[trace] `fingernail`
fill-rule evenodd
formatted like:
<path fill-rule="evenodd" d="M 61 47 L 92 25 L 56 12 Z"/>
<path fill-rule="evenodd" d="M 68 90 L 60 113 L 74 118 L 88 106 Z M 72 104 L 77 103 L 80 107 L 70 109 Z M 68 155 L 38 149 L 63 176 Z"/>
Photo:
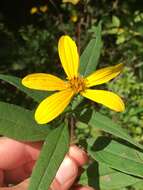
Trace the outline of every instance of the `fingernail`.
<path fill-rule="evenodd" d="M 76 177 L 78 173 L 78 169 L 75 163 L 72 159 L 67 156 L 66 156 L 59 169 L 56 175 L 56 179 L 58 180 L 61 185 L 65 183 L 75 176 Z"/>

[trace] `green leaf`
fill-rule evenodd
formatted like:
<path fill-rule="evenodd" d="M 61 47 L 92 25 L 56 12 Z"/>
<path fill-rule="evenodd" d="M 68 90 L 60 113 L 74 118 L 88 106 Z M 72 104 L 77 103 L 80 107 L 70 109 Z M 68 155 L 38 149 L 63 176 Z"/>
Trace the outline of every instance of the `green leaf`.
<path fill-rule="evenodd" d="M 21 91 L 25 93 L 30 97 L 34 99 L 36 102 L 40 102 L 42 100 L 50 94 L 49 92 L 44 92 L 46 91 L 42 92 L 44 91 L 31 90 L 25 87 L 21 84 L 21 79 L 17 77 L 11 76 L 0 74 L 0 79 L 5 81 L 19 89 Z"/>
<path fill-rule="evenodd" d="M 101 33 L 101 23 L 100 21 L 97 27 L 96 26 L 95 36 L 91 39 L 86 48 L 82 54 L 80 58 L 80 69 L 79 71 L 82 76 L 86 76 L 90 74 L 91 72 L 95 71 L 97 66 L 101 51 L 102 46 Z"/>
<path fill-rule="evenodd" d="M 91 149 L 90 147 L 89 154 L 90 154 L 92 158 L 101 163 L 107 164 L 109 166 L 115 169 L 125 173 L 133 175 L 138 177 L 142 177 L 143 179 L 143 153 L 133 148 L 119 143 L 113 140 L 109 139 L 105 137 L 99 137 L 95 142 Z"/>
<path fill-rule="evenodd" d="M 140 181 L 132 185 L 132 187 L 136 190 L 142 190 L 143 184 L 143 180 Z"/>
<path fill-rule="evenodd" d="M 50 130 L 50 125 L 46 125 L 42 126 L 37 124 L 34 119 L 34 115 L 33 112 L 15 105 L 10 104 L 2 102 L 0 102 L 0 135 L 6 136 L 17 140 L 28 141 L 35 141 L 44 140 L 51 129 Z"/>
<path fill-rule="evenodd" d="M 47 137 L 44 144 L 39 158 L 33 171 L 31 180 L 29 190 L 45 190 L 49 189 L 49 187 L 53 180 L 60 165 L 64 158 L 66 153 L 67 153 L 69 145 L 69 139 L 68 126 L 66 125 L 61 125 L 50 133 Z"/>
<path fill-rule="evenodd" d="M 113 15 L 112 18 L 112 26 L 115 27 L 120 27 L 120 23 L 121 25 L 120 20 L 117 16 Z"/>
<path fill-rule="evenodd" d="M 102 130 L 122 139 L 142 149 L 143 149 L 143 146 L 136 142 L 127 134 L 125 130 L 116 123 L 112 121 L 112 120 L 98 112 L 95 112 L 93 111 L 92 115 L 88 122 L 88 124 Z"/>
<path fill-rule="evenodd" d="M 143 113 L 143 107 L 136 107 L 138 108 L 134 108 L 133 110 L 130 114 L 130 116 L 134 116 L 138 114 Z"/>
<path fill-rule="evenodd" d="M 116 43 L 118 45 L 123 43 L 127 40 L 126 39 L 124 34 L 121 34 L 117 36 Z"/>
<path fill-rule="evenodd" d="M 97 163 L 90 164 L 86 171 L 82 174 L 78 183 L 82 185 L 94 187 L 92 188 L 97 189 L 107 190 L 123 188 L 129 186 L 133 185 L 142 181 L 142 179 L 117 171 L 111 168 L 105 164 L 101 163 L 100 162 L 97 166 Z"/>

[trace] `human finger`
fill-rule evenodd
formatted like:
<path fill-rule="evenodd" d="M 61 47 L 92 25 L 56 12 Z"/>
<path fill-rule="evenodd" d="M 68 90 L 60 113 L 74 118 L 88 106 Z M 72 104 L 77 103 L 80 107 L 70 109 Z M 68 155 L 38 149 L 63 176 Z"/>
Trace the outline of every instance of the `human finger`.
<path fill-rule="evenodd" d="M 75 146 L 73 146 L 69 149 L 71 149 L 65 158 L 60 167 L 56 175 L 56 177 L 51 186 L 51 190 L 53 189 L 56 190 L 68 190 L 73 184 L 78 175 L 79 167 L 79 162 L 78 164 L 76 160 L 75 162 L 75 158 L 78 154 L 82 158 L 78 159 L 83 163 L 87 162 L 87 157 L 83 151 Z M 1 188 L 0 190 L 27 190 L 28 188 L 28 180 L 23 181 L 25 182 L 20 183 L 20 184 L 10 188 L 5 188 L 7 189 Z M 13 180 L 17 180 L 17 178 L 14 179 L 14 175 L 15 177 L 19 174 L 17 173 L 11 175 L 13 176 L 8 176 Z M 73 154 L 72 157 L 72 159 L 69 155 L 72 153 Z"/>
<path fill-rule="evenodd" d="M 31 164 L 30 162 L 37 159 L 38 158 L 40 149 L 42 145 L 42 143 L 26 143 L 24 144 L 20 142 L 11 139 L 5 138 L 1 138 L 0 141 L 0 145 L 2 144 L 5 148 L 1 148 L 2 146 L 0 146 L 0 154 L 2 155 L 2 157 L 0 156 L 0 167 L 2 167 L 5 171 L 6 169 L 5 175 L 5 179 L 7 179 L 7 182 L 16 183 L 21 181 L 30 176 L 32 169 L 34 163 Z M 58 183 L 64 187 L 66 189 L 72 185 L 78 174 L 79 168 L 81 166 L 85 163 L 87 162 L 88 158 L 85 152 L 77 147 L 77 146 L 74 145 L 70 147 L 70 149 L 68 155 L 65 160 L 63 166 L 61 164 L 61 166 L 57 174 L 57 183 L 52 183 L 57 185 Z M 67 174 L 66 175 L 62 174 L 62 171 L 69 171 L 65 173 Z M 24 173 L 27 169 L 25 168 L 28 168 L 28 172 L 26 174 Z M 12 151 L 14 148 L 12 147 L 15 147 L 14 151 Z M 66 169 L 62 169 L 62 167 L 64 168 Z M 4 163 L 3 165 L 1 164 Z"/>
<path fill-rule="evenodd" d="M 56 175 L 56 180 L 58 181 L 60 189 L 63 190 L 67 190 L 72 186 L 76 179 L 79 173 L 80 167 L 88 161 L 88 158 L 85 152 L 81 149 L 74 145 L 72 147 L 71 145 L 69 152 L 62 163 Z M 55 190 L 58 190 L 57 185 L 56 188 L 53 184 Z"/>
<path fill-rule="evenodd" d="M 0 190 L 28 190 L 29 183 L 29 179 L 27 179 L 25 180 L 19 184 L 15 186 L 7 187 L 0 187 Z"/>
<path fill-rule="evenodd" d="M 21 166 L 21 165 L 26 164 L 26 163 L 32 161 L 30 160 L 35 160 L 38 158 L 41 146 L 42 146 L 41 142 L 40 142 L 25 144 L 21 142 L 4 137 L 1 137 L 0 140 L 0 168 L 4 170 L 9 170 L 14 169 Z"/>
<path fill-rule="evenodd" d="M 76 162 L 78 166 L 82 166 L 88 162 L 88 157 L 86 152 L 77 146 L 75 145 L 71 145 L 70 149 L 69 150 L 69 154 L 68 152 L 69 157 L 70 157 Z"/>

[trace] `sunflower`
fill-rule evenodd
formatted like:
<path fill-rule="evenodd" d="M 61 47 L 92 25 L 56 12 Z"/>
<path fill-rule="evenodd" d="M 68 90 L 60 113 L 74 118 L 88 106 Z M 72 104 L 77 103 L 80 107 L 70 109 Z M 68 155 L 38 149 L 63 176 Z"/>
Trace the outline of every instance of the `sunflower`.
<path fill-rule="evenodd" d="M 58 48 L 59 56 L 64 70 L 67 76 L 66 80 L 63 80 L 56 76 L 49 74 L 41 73 L 37 73 L 28 75 L 22 79 L 22 84 L 27 87 L 32 89 L 48 91 L 58 91 L 44 99 L 39 105 L 36 110 L 35 115 L 35 119 L 39 124 L 43 124 L 47 123 L 51 121 L 61 114 L 69 104 L 75 95 L 79 94 L 95 102 L 102 104 L 115 111 L 120 112 L 124 111 L 125 107 L 123 101 L 119 96 L 112 92 L 104 90 L 100 90 L 92 89 L 91 87 L 105 83 L 109 81 L 119 75 L 123 68 L 123 64 L 119 64 L 114 66 L 104 68 L 96 71 L 84 78 L 80 75 L 78 71 L 79 67 L 79 56 L 76 44 L 69 36 L 65 35 L 59 39 Z"/>

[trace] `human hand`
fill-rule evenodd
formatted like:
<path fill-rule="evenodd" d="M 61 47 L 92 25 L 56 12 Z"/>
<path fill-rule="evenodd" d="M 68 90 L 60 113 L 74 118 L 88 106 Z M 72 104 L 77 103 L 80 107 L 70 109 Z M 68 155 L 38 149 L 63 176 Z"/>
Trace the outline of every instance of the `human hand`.
<path fill-rule="evenodd" d="M 0 190 L 28 190 L 29 178 L 32 172 L 32 169 L 35 163 L 35 162 L 38 158 L 40 150 L 42 146 L 42 142 L 30 143 L 22 143 L 5 137 L 1 137 L 0 140 Z M 82 150 L 77 147 L 78 146 L 73 145 L 72 147 L 71 145 L 69 152 L 66 156 L 60 167 L 52 184 L 50 190 L 67 190 L 73 186 L 72 190 L 91 190 L 91 188 L 90 187 L 86 187 L 74 186 L 73 185 L 78 175 L 81 168 L 88 160 L 86 153 Z M 8 184 L 18 184 L 18 185 L 7 187 Z"/>

